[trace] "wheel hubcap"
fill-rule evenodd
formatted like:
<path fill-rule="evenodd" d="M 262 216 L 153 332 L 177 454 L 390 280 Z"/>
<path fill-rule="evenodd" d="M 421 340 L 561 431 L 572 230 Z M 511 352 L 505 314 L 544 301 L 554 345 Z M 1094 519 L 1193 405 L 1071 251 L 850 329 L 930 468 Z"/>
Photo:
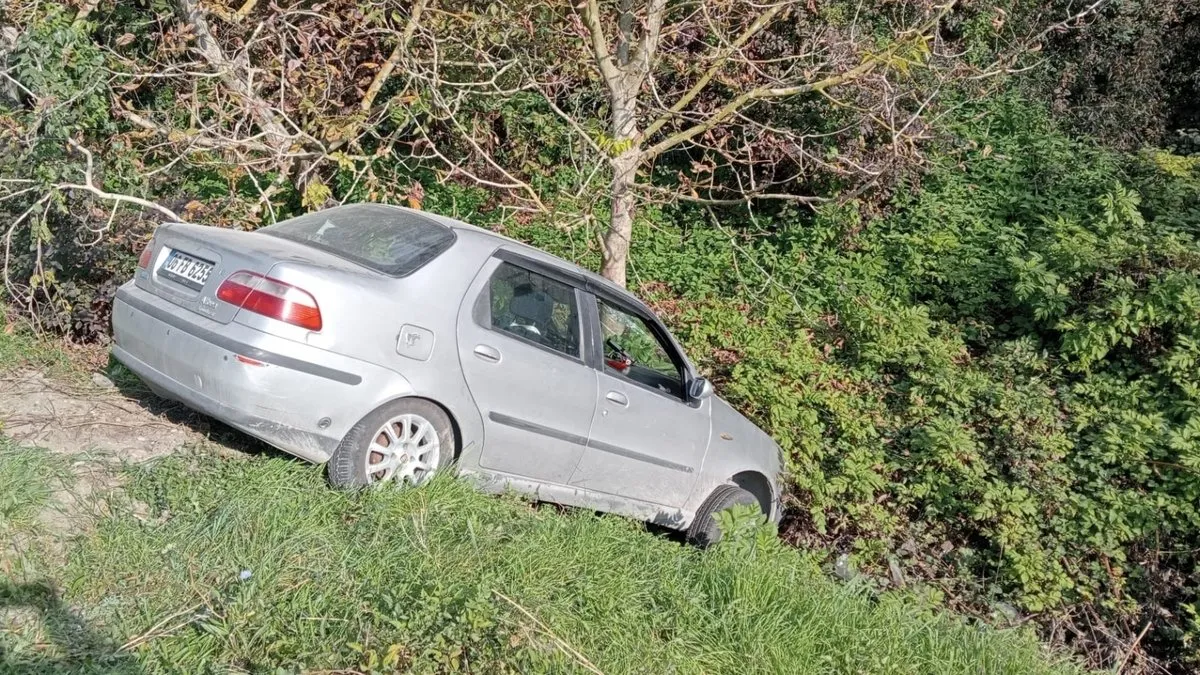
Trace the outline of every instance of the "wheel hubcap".
<path fill-rule="evenodd" d="M 366 473 L 373 484 L 397 483 L 417 485 L 426 481 L 435 472 L 440 460 L 440 439 L 433 425 L 423 417 L 413 414 L 404 414 L 393 418 L 383 425 L 374 436 L 366 460 Z"/>

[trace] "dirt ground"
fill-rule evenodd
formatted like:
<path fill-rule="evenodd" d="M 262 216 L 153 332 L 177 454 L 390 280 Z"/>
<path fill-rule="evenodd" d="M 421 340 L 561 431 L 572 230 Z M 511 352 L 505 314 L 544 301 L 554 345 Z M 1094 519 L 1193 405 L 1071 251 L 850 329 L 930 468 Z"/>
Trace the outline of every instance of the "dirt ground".
<path fill-rule="evenodd" d="M 144 398 L 132 398 L 113 386 L 73 385 L 54 380 L 37 371 L 24 371 L 0 377 L 0 431 L 20 443 L 44 447 L 54 452 L 67 454 L 94 453 L 108 458 L 138 462 L 167 454 L 183 444 L 202 438 L 194 429 L 171 421 L 167 416 L 172 410 L 167 404 Z"/>
<path fill-rule="evenodd" d="M 139 463 L 167 455 L 184 446 L 205 442 L 213 424 L 177 405 L 163 401 L 143 391 L 122 391 L 100 374 L 78 383 L 53 377 L 35 369 L 0 373 L 0 433 L 20 444 L 45 448 L 62 459 L 61 469 L 69 475 L 38 519 L 49 532 L 67 536 L 76 532 L 84 521 L 77 517 L 103 508 L 107 497 L 120 488 L 123 481 L 121 466 L 126 463 Z"/>

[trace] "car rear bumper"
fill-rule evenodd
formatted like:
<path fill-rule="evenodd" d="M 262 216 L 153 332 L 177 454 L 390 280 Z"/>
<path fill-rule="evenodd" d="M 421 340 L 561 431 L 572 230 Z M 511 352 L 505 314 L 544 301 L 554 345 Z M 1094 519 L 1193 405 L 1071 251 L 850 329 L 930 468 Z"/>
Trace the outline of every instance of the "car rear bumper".
<path fill-rule="evenodd" d="M 371 394 L 384 378 L 394 380 L 395 373 L 301 343 L 270 335 L 239 323 L 221 324 L 179 307 L 129 283 L 118 289 L 113 310 L 114 356 L 156 391 L 298 457 L 318 463 L 326 461 L 350 427 L 376 406 Z"/>

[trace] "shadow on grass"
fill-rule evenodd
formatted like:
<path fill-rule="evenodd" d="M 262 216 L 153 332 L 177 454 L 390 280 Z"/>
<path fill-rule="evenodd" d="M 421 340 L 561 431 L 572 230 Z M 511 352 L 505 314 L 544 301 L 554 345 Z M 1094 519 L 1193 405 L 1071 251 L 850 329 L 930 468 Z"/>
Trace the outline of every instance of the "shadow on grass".
<path fill-rule="evenodd" d="M 79 615 L 63 604 L 55 590 L 46 583 L 14 583 L 0 578 L 0 612 L 25 611 L 39 622 L 51 655 L 41 655 L 37 649 L 27 654 L 12 654 L 8 646 L 0 641 L 0 672 L 13 675 L 42 675 L 72 673 L 82 675 L 140 675 L 143 671 L 131 655 L 121 652 L 118 645 L 106 636 L 90 629 Z"/>

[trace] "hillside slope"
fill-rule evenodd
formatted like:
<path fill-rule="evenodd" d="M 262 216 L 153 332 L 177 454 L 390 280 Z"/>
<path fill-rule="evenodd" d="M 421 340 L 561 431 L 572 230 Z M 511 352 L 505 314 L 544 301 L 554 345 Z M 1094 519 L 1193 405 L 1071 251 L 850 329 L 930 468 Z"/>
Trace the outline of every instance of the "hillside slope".
<path fill-rule="evenodd" d="M 154 673 L 159 672 L 442 672 L 739 673 L 755 672 L 988 673 L 1075 672 L 1075 666 L 1048 653 L 1025 633 L 976 626 L 936 608 L 935 599 L 917 590 L 878 592 L 868 577 L 843 583 L 832 580 L 806 555 L 746 522 L 718 549 L 703 553 L 626 520 L 482 495 L 450 478 L 407 492 L 340 493 L 328 488 L 319 469 L 258 447 L 242 452 L 189 430 L 190 446 L 134 464 L 89 447 L 38 449 L 0 437 L 0 539 L 10 542 L 0 556 L 0 672 Z M 0 334 L 0 350 L 9 369 L 29 367 L 30 344 Z M 44 377 L 86 402 L 123 396 Z"/>

